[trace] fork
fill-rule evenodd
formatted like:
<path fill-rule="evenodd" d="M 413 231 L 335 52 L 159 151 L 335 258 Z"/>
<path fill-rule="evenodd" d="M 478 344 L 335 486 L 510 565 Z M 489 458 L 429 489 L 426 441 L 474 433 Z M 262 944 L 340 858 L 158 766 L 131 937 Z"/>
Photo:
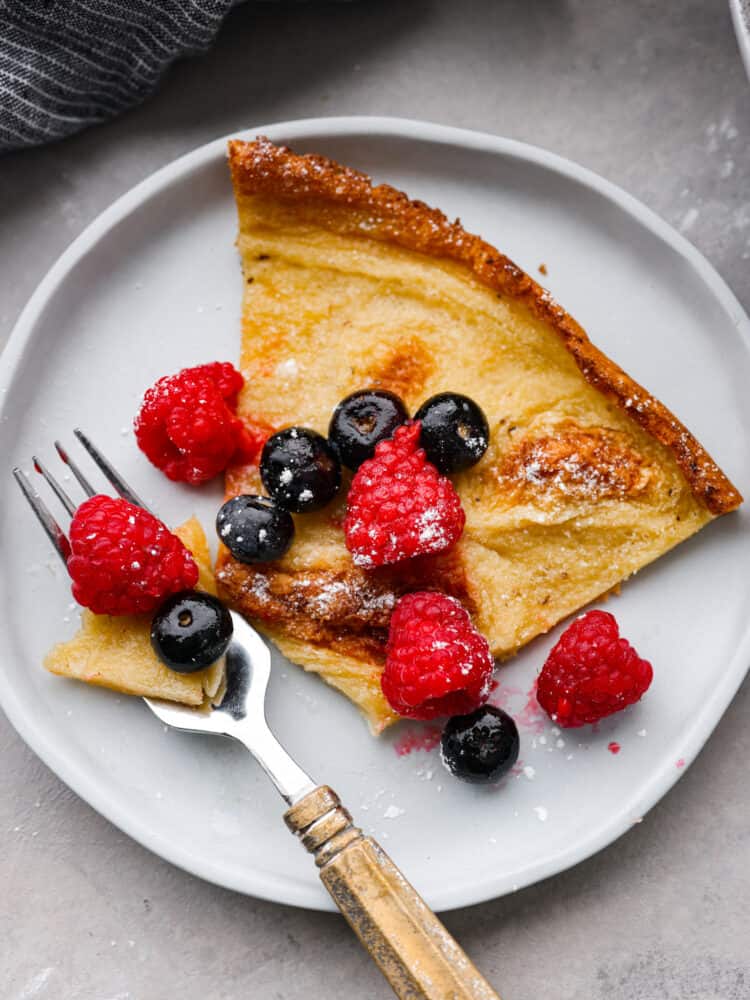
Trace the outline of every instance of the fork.
<path fill-rule="evenodd" d="M 284 821 L 314 858 L 322 881 L 336 904 L 399 998 L 406 1000 L 499 1000 L 498 995 L 376 841 L 361 833 L 331 787 L 316 784 L 279 743 L 267 725 L 265 714 L 265 696 L 270 673 L 270 651 L 261 637 L 242 617 L 232 610 L 233 635 L 226 653 L 226 679 L 220 702 L 197 708 L 144 697 L 144 701 L 161 722 L 177 730 L 220 735 L 236 740 L 251 752 L 287 804 Z M 65 566 L 71 550 L 69 539 L 24 472 L 16 466 L 13 475 Z M 74 430 L 77 439 L 118 495 L 145 510 L 145 505 L 83 431 Z M 77 505 L 39 459 L 33 455 L 31 462 L 71 518 Z M 55 441 L 56 451 L 88 497 L 96 494 L 93 487 L 64 447 Z"/>

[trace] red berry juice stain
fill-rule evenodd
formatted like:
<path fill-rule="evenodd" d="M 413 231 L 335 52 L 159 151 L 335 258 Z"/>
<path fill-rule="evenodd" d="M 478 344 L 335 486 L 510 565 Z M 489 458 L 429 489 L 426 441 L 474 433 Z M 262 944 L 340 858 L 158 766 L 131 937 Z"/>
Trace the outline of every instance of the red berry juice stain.
<path fill-rule="evenodd" d="M 547 718 L 546 714 L 541 707 L 537 699 L 537 681 L 536 679 L 526 694 L 526 702 L 522 709 L 514 716 L 517 725 L 534 733 L 542 733 L 545 728 L 545 723 Z"/>
<path fill-rule="evenodd" d="M 506 684 L 501 681 L 493 680 L 491 686 L 487 703 L 495 707 L 507 711 L 514 719 L 518 727 L 536 734 L 542 733 L 545 729 L 546 715 L 539 704 L 536 697 L 537 685 L 536 680 L 529 691 L 525 691 L 521 688 Z"/>
<path fill-rule="evenodd" d="M 520 698 L 524 698 L 525 695 L 522 689 L 512 686 L 504 684 L 494 678 L 491 683 L 490 692 L 487 703 L 495 707 L 508 711 L 510 715 L 515 715 L 512 706 L 513 702 Z"/>
<path fill-rule="evenodd" d="M 679 769 L 683 768 L 684 767 L 686 762 L 683 758 L 679 758 L 676 762 L 675 766 Z"/>
<path fill-rule="evenodd" d="M 415 751 L 423 751 L 428 752 L 433 750 L 439 745 L 442 732 L 441 728 L 436 726 L 429 726 L 419 731 L 405 733 L 394 742 L 395 753 L 400 757 L 408 755 Z"/>
<path fill-rule="evenodd" d="M 611 741 L 608 745 L 607 749 L 614 755 L 620 754 L 621 746 L 617 741 Z"/>

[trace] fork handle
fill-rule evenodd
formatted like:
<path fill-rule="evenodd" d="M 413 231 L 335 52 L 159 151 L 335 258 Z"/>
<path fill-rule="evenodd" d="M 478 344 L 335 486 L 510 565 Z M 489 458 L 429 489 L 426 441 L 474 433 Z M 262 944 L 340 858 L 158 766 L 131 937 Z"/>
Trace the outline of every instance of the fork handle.
<path fill-rule="evenodd" d="M 285 812 L 285 822 L 316 860 L 322 881 L 336 904 L 399 998 L 403 1000 L 500 1000 L 497 994 L 468 958 L 465 953 L 379 845 L 353 825 L 351 816 L 342 806 L 336 793 L 326 786 L 319 786 Z"/>

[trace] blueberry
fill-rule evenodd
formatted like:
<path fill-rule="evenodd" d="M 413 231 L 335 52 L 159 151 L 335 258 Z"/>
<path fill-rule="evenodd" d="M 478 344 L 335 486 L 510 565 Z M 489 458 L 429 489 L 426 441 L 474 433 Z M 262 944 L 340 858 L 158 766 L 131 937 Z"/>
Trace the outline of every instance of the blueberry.
<path fill-rule="evenodd" d="M 219 537 L 237 560 L 243 563 L 267 562 L 280 558 L 289 548 L 294 536 L 294 522 L 291 514 L 279 507 L 269 498 L 251 495 L 240 495 L 228 500 L 219 510 L 216 520 L 216 530 Z"/>
<path fill-rule="evenodd" d="M 217 598 L 205 593 L 194 591 L 182 591 L 168 598 L 161 606 L 152 620 L 151 643 L 157 655 L 169 668 L 181 673 L 191 673 L 208 667 L 224 654 L 232 637 L 233 627 L 231 616 L 226 607 Z"/>
<path fill-rule="evenodd" d="M 519 752 L 519 734 L 514 720 L 503 710 L 490 706 L 484 706 L 467 715 L 453 717 L 446 723 L 441 740 L 441 758 L 453 775 L 467 781 L 475 783 L 488 783 L 496 781 L 508 772 L 517 761 Z"/>
<path fill-rule="evenodd" d="M 367 459 L 372 457 L 377 443 L 391 437 L 396 429 L 410 418 L 403 401 L 393 393 L 383 390 L 361 390 L 350 395 L 340 402 L 334 411 L 329 428 L 329 439 L 340 457 L 342 464 L 354 471 Z"/>
<path fill-rule="evenodd" d="M 486 451 L 489 443 L 489 426 L 485 415 L 480 407 L 470 398 L 460 394 L 445 392 L 431 397 L 419 408 L 414 418 L 422 423 L 420 443 L 429 459 L 444 476 L 465 469 L 477 463 Z"/>
<path fill-rule="evenodd" d="M 318 510 L 331 501 L 338 491 L 341 481 L 341 469 L 339 459 L 325 438 L 313 430 L 301 427 L 292 427 L 272 435 L 266 442 L 261 456 L 260 471 L 263 484 L 277 504 L 284 509 L 300 513 Z"/>

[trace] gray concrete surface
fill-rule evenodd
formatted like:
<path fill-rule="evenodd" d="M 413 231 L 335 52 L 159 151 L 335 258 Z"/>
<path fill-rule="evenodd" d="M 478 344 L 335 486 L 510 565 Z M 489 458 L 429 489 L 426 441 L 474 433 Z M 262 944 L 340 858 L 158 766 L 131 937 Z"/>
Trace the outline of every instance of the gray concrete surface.
<path fill-rule="evenodd" d="M 61 251 L 110 201 L 159 166 L 208 139 L 247 125 L 291 118 L 345 113 L 398 114 L 482 129 L 536 143 L 584 163 L 629 190 L 690 236 L 750 308 L 750 96 L 724 0 L 632 0 L 453 0 L 366 0 L 332 4 L 252 3 L 235 10 L 209 56 L 177 66 L 156 98 L 118 120 L 49 148 L 17 153 L 0 162 L 0 344 L 40 278 Z M 0 996 L 9 1000 L 212 1000 L 248 998 L 384 998 L 390 994 L 337 917 L 284 908 L 216 889 L 169 866 L 133 843 L 70 793 L 28 750 L 0 718 Z M 707 747 L 676 788 L 628 836 L 576 869 L 505 899 L 446 915 L 446 922 L 509 1000 L 551 996 L 559 1000 L 736 1000 L 750 996 L 750 815 L 748 785 L 750 686 L 746 683 Z"/>

